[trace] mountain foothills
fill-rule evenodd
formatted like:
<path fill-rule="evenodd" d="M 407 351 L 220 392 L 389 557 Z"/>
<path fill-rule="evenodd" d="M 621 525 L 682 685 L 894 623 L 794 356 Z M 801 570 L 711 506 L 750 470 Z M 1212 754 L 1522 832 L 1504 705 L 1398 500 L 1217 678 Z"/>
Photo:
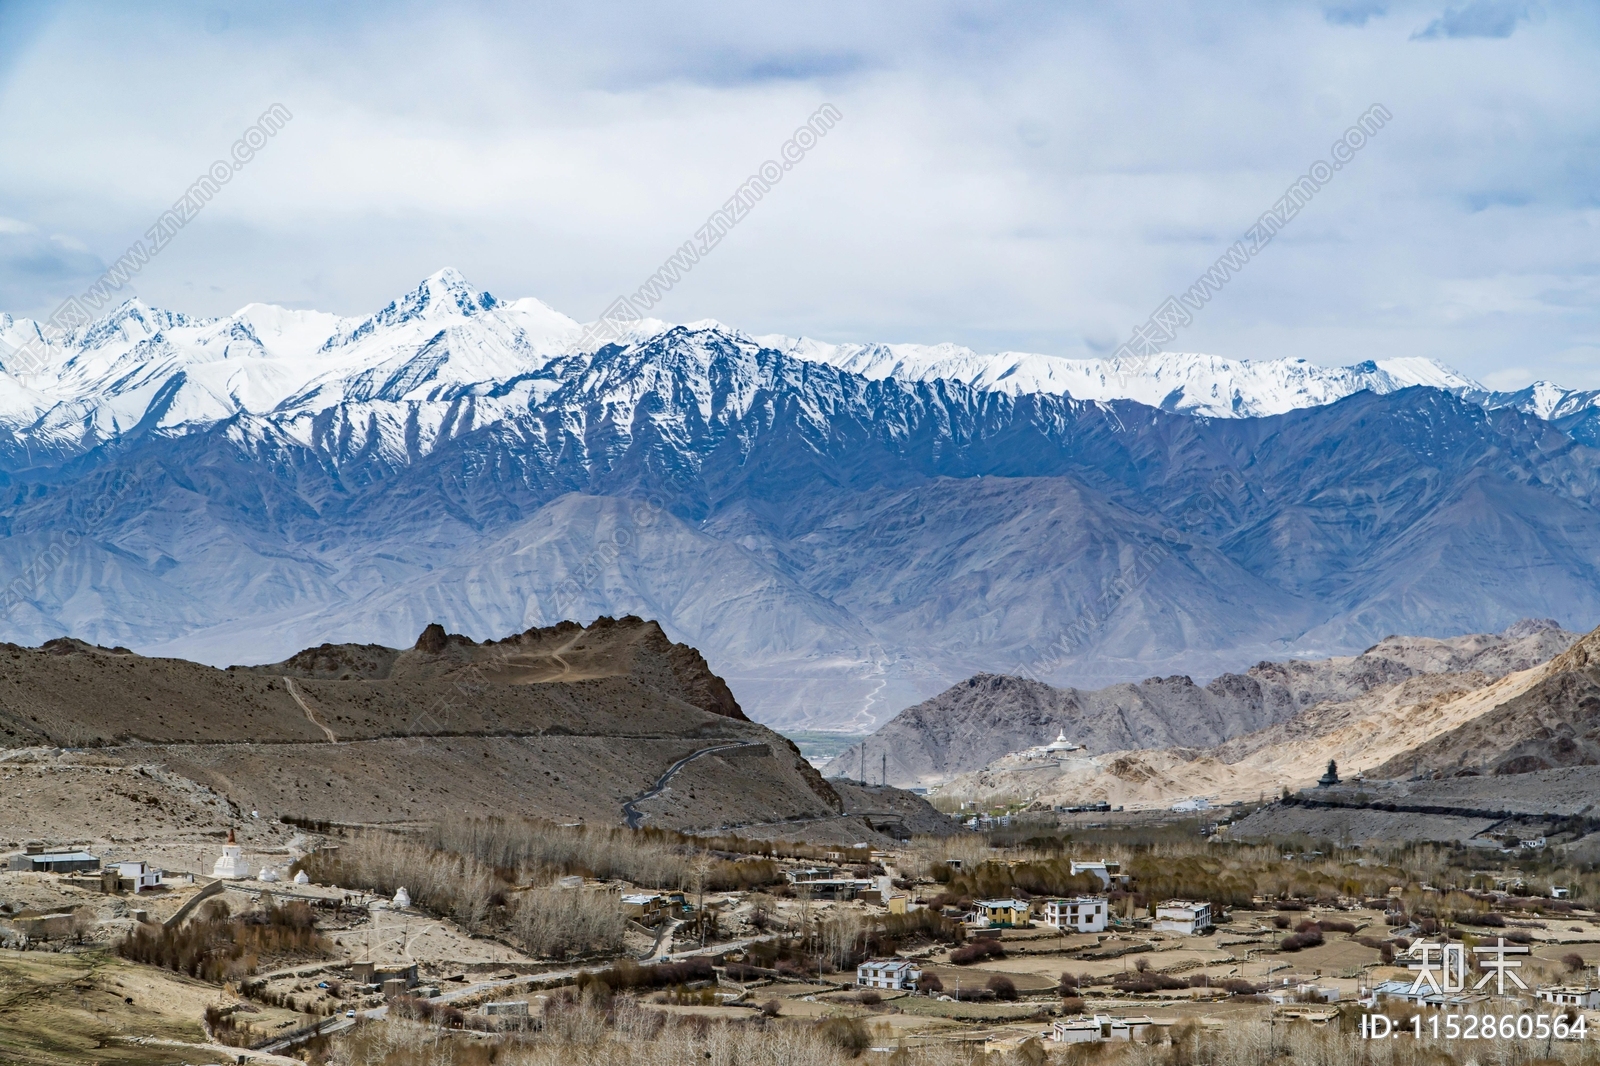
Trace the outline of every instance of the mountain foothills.
<path fill-rule="evenodd" d="M 1303 728 L 1306 716 L 1377 693 L 1390 692 L 1413 678 L 1470 677 L 1482 683 L 1534 667 L 1567 649 L 1578 637 L 1549 621 L 1524 620 L 1501 633 L 1440 639 L 1391 636 L 1356 656 L 1313 661 L 1260 662 L 1243 673 L 1222 674 L 1202 687 L 1186 676 L 1156 677 L 1095 690 L 1060 689 L 1026 678 L 981 674 L 902 712 L 853 749 L 823 767 L 830 776 L 853 776 L 864 746 L 873 766 L 881 766 L 880 753 L 888 755 L 888 781 L 901 785 L 935 785 L 1063 735 L 1090 756 L 1141 749 L 1200 749 L 1226 745 L 1227 751 L 1246 755 Z"/>
<path fill-rule="evenodd" d="M 867 741 L 867 749 L 896 752 L 902 770 L 890 780 L 930 782 L 949 800 L 993 802 L 999 799 L 1057 805 L 1103 802 L 1138 809 L 1194 802 L 1246 802 L 1315 784 L 1331 758 L 1346 777 L 1345 790 L 1327 792 L 1321 802 L 1351 807 L 1391 806 L 1403 795 L 1421 812 L 1473 807 L 1488 809 L 1520 793 L 1513 803 L 1537 814 L 1539 791 L 1549 774 L 1590 767 L 1562 787 L 1592 790 L 1600 749 L 1600 629 L 1580 638 L 1547 622 L 1529 622 L 1498 634 L 1439 640 L 1392 637 L 1359 656 L 1312 663 L 1262 663 L 1245 675 L 1227 675 L 1176 700 L 1170 678 L 1093 693 L 1061 692 L 1002 678 L 979 679 L 902 714 Z M 1014 696 L 991 699 L 997 733 L 1009 736 L 1031 733 L 1031 751 L 1018 744 L 1002 755 L 965 753 L 980 743 L 970 710 L 983 688 Z M 1269 722 L 1258 729 L 1217 738 L 1218 708 L 1230 704 Z M 1041 752 L 1043 731 L 1058 725 L 1070 735 L 1076 725 L 1090 741 L 1086 750 Z M 1088 708 L 1100 719 L 1120 719 L 1134 727 L 1150 720 L 1175 723 L 1137 736 L 1094 727 Z M 1446 788 L 1425 782 L 1483 778 L 1482 784 Z"/>
<path fill-rule="evenodd" d="M 1595 396 L 1542 384 L 1516 394 L 1491 393 L 1440 365 L 1417 358 L 1326 369 L 1298 360 L 1252 363 L 1170 353 L 1123 363 L 977 354 L 950 346 L 842 345 L 744 334 L 717 324 L 642 323 L 612 343 L 586 344 L 581 326 L 533 299 L 501 302 L 445 270 L 372 316 L 354 319 L 254 304 L 225 319 L 197 319 L 131 302 L 84 330 L 51 339 L 28 320 L 0 319 L 0 577 L 6 604 L 2 636 L 29 645 L 63 637 L 218 664 L 279 659 L 316 642 L 403 647 L 432 622 L 478 637 L 612 615 L 656 617 L 669 638 L 696 646 L 757 720 L 781 726 L 870 727 L 974 674 L 1018 674 L 1088 689 L 1160 674 L 1215 676 L 1260 660 L 1350 655 L 1393 632 L 1432 637 L 1499 630 L 1530 615 L 1585 629 L 1600 619 L 1600 413 Z M 1279 710 L 1196 699 L 1206 742 L 1275 722 Z"/>
<path fill-rule="evenodd" d="M 409 648 L 323 644 L 269 666 L 220 669 L 62 638 L 35 649 L 0 645 L 0 758 L 25 802 L 14 808 L 6 832 L 45 839 L 98 838 L 108 826 L 201 839 L 256 810 L 304 823 L 409 825 L 451 816 L 479 817 L 518 811 L 560 820 L 692 830 L 737 826 L 747 835 L 800 830 L 821 839 L 871 839 L 873 830 L 784 737 L 748 720 L 728 689 L 694 650 L 669 641 L 655 622 L 603 617 L 587 627 L 569 623 L 480 643 L 430 625 Z M 871 806 L 885 801 L 855 789 L 851 799 Z M 918 818 L 912 809 L 887 819 Z"/>

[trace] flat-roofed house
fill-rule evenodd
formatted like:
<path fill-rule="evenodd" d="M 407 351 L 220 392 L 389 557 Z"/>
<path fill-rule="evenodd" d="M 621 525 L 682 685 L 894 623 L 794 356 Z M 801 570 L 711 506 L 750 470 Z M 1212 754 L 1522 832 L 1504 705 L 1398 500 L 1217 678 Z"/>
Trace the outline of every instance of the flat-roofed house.
<path fill-rule="evenodd" d="M 1570 1006 L 1588 1010 L 1600 1009 L 1600 989 L 1594 989 L 1583 986 L 1551 986 L 1538 989 L 1537 998 L 1558 1006 Z"/>
<path fill-rule="evenodd" d="M 142 861 L 123 861 L 110 864 L 107 870 L 114 870 L 118 878 L 119 886 L 129 888 L 136 894 L 142 891 L 159 887 L 163 876 L 163 871 Z"/>
<path fill-rule="evenodd" d="M 38 851 L 31 849 L 27 853 L 13 856 L 8 860 L 8 868 L 15 872 L 41 872 L 62 874 L 69 873 L 98 872 L 100 868 L 100 859 L 84 850 Z"/>
<path fill-rule="evenodd" d="M 1027 925 L 1031 908 L 1028 902 L 1010 898 L 976 901 L 975 906 L 977 916 L 981 919 L 980 923 L 991 927 L 1018 927 Z"/>
<path fill-rule="evenodd" d="M 914 989 L 923 974 L 915 962 L 903 959 L 869 961 L 858 965 L 856 986 L 876 989 L 899 990 Z"/>
<path fill-rule="evenodd" d="M 1196 902 L 1173 899 L 1157 905 L 1154 921 L 1151 927 L 1153 931 L 1161 931 L 1192 935 L 1202 933 L 1211 928 L 1213 921 L 1210 902 Z"/>
<path fill-rule="evenodd" d="M 1107 927 L 1109 912 L 1108 898 L 1101 896 L 1083 896 L 1071 898 L 1052 899 L 1046 900 L 1043 919 L 1046 924 L 1064 932 L 1075 932 L 1088 933 L 1104 931 Z"/>

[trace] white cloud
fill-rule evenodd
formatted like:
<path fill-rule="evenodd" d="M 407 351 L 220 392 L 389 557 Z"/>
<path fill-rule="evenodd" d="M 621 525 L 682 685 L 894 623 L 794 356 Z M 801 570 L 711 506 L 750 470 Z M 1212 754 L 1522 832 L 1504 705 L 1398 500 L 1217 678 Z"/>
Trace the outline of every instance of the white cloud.
<path fill-rule="evenodd" d="M 584 319 L 645 278 L 824 99 L 847 116 L 670 296 L 662 315 L 839 339 L 923 340 L 1085 355 L 1121 338 L 1167 295 L 1188 285 L 1375 101 L 1396 117 L 1197 318 L 1181 345 L 1250 358 L 1297 354 L 1331 363 L 1402 354 L 1432 354 L 1480 378 L 1505 365 L 1558 372 L 1557 354 L 1597 331 L 1593 292 L 1600 88 L 1591 74 L 1596 17 L 1584 6 L 1559 7 L 1509 36 L 1446 46 L 1409 42 L 1408 33 L 1441 13 L 1436 4 L 1339 3 L 1307 9 L 1262 3 L 1245 9 L 1175 4 L 1153 8 L 825 5 L 789 10 L 701 4 L 598 6 L 555 12 L 481 6 L 233 11 L 228 19 L 64 9 L 17 45 L 0 74 L 0 206 L 41 231 L 78 234 L 102 261 L 114 259 L 274 100 L 296 116 L 136 280 L 142 297 L 198 313 L 221 313 L 257 298 L 364 313 L 444 264 L 503 296 L 536 295 Z M 19 254 L 0 264 L 0 308 L 26 311 L 60 298 L 75 273 Z M 148 49 L 125 48 L 136 21 Z"/>

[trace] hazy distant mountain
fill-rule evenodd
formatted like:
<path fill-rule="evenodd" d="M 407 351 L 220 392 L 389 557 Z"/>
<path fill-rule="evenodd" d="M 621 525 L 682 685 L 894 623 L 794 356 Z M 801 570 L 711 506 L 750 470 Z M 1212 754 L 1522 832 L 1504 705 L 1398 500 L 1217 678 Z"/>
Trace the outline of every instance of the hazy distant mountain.
<path fill-rule="evenodd" d="M 1474 673 L 1487 679 L 1529 668 L 1567 650 L 1579 636 L 1547 620 L 1523 620 L 1497 634 L 1480 634 L 1444 639 L 1389 637 L 1355 656 L 1309 661 L 1260 662 L 1244 672 L 1224 674 L 1201 686 L 1186 676 L 1159 677 L 1092 690 L 1058 688 L 1020 677 L 977 675 L 918 705 L 907 708 L 861 743 L 823 766 L 826 776 L 858 777 L 864 748 L 869 776 L 884 766 L 891 785 L 931 785 L 990 765 L 1003 756 L 1049 742 L 1061 733 L 1091 756 L 1135 749 L 1200 749 L 1235 742 L 1220 752 L 1233 762 L 1259 747 L 1286 740 L 1264 727 L 1300 720 L 1310 708 L 1343 702 L 1417 676 Z M 1025 768 L 1021 776 L 1042 787 L 1051 773 L 1043 765 Z M 1240 739 L 1249 735 L 1251 746 L 1241 748 Z"/>
<path fill-rule="evenodd" d="M 28 644 L 63 635 L 218 663 L 272 661 L 320 640 L 404 646 L 430 621 L 479 637 L 605 614 L 657 617 L 670 636 L 700 648 L 754 718 L 771 723 L 870 726 L 976 672 L 1029 673 L 1049 682 L 1096 686 L 1168 672 L 1207 677 L 1263 659 L 1354 652 L 1393 631 L 1438 636 L 1499 629 L 1524 616 L 1554 617 L 1571 629 L 1600 621 L 1600 521 L 1596 455 L 1585 443 L 1592 396 L 1500 398 L 1431 363 L 1333 369 L 1168 355 L 1126 372 L 1130 389 L 1167 388 L 1166 410 L 1125 399 L 1086 400 L 1046 387 L 991 368 L 928 378 L 929 364 L 909 360 L 898 372 L 793 341 L 785 351 L 722 326 L 643 324 L 621 342 L 580 351 L 578 325 L 534 300 L 501 303 L 446 270 L 374 315 L 358 320 L 254 305 L 227 319 L 198 320 L 132 303 L 49 348 L 43 367 L 0 353 L 0 587 L 7 589 L 2 636 Z M 1290 405 L 1275 416 L 1212 418 L 1196 388 L 1237 416 Z M 4 317 L 0 337 L 16 349 L 35 327 Z"/>

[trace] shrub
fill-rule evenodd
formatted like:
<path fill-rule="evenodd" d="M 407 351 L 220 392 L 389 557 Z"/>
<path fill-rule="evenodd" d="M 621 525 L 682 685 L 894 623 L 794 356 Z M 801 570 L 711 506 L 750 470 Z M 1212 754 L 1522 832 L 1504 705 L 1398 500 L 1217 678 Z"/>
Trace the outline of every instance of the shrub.
<path fill-rule="evenodd" d="M 1079 980 L 1077 976 L 1069 972 L 1063 972 L 1060 977 L 1059 987 L 1063 995 L 1073 994 L 1079 986 Z"/>
<path fill-rule="evenodd" d="M 1355 933 L 1358 927 L 1355 923 L 1347 920 L 1323 917 L 1317 920 L 1316 924 L 1325 932 Z"/>
<path fill-rule="evenodd" d="M 875 990 L 867 990 L 859 993 L 857 999 L 860 1004 L 867 1006 L 875 1006 L 880 1005 L 883 1001 L 882 994 Z"/>
<path fill-rule="evenodd" d="M 781 1012 L 781 1003 L 776 997 L 768 1000 L 761 1005 L 761 1013 L 767 1017 L 778 1017 Z"/>
<path fill-rule="evenodd" d="M 1287 929 L 1290 923 L 1288 918 L 1283 915 L 1276 915 L 1273 919 L 1274 926 L 1279 929 Z"/>
<path fill-rule="evenodd" d="M 944 990 L 943 982 L 935 973 L 924 973 L 917 983 L 918 990 L 930 993 L 938 993 Z"/>
<path fill-rule="evenodd" d="M 967 965 L 987 958 L 1004 959 L 1005 955 L 1004 947 L 997 938 L 979 938 L 955 949 L 950 953 L 950 961 L 956 965 Z"/>
<path fill-rule="evenodd" d="M 260 958 L 321 957 L 328 955 L 328 944 L 315 930 L 315 919 L 309 907 L 299 901 L 229 919 L 226 905 L 210 910 L 216 917 L 201 917 L 174 929 L 148 925 L 138 926 L 115 946 L 116 953 L 137 962 L 164 968 L 216 983 L 254 973 Z"/>
<path fill-rule="evenodd" d="M 829 1017 L 819 1024 L 818 1031 L 824 1039 L 835 1047 L 857 1057 L 871 1045 L 869 1030 L 860 1019 L 841 1017 Z"/>
<path fill-rule="evenodd" d="M 1003 1001 L 1015 1001 L 1018 997 L 1018 993 L 1014 983 L 1010 978 L 1000 974 L 995 974 L 990 977 L 986 983 L 986 988 L 994 994 L 996 999 Z"/>
<path fill-rule="evenodd" d="M 1151 964 L 1148 958 L 1141 957 L 1135 961 L 1135 968 L 1137 972 L 1144 973 L 1149 970 Z"/>
<path fill-rule="evenodd" d="M 1561 960 L 1569 972 L 1576 973 L 1586 968 L 1586 963 L 1582 956 L 1574 952 L 1563 955 Z"/>
<path fill-rule="evenodd" d="M 1184 989 L 1189 987 L 1187 980 L 1160 973 L 1140 972 L 1129 973 L 1124 972 L 1113 976 L 1112 984 L 1115 989 L 1122 992 L 1143 993 Z"/>
<path fill-rule="evenodd" d="M 1085 1013 L 1085 999 L 1075 996 L 1063 997 L 1060 1004 L 1060 1008 L 1063 1014 L 1069 1015 Z"/>
<path fill-rule="evenodd" d="M 1280 949 L 1287 952 L 1296 952 L 1308 947 L 1313 947 L 1324 943 L 1324 938 L 1320 926 L 1314 923 L 1305 923 L 1300 930 L 1283 939 L 1280 943 Z"/>

